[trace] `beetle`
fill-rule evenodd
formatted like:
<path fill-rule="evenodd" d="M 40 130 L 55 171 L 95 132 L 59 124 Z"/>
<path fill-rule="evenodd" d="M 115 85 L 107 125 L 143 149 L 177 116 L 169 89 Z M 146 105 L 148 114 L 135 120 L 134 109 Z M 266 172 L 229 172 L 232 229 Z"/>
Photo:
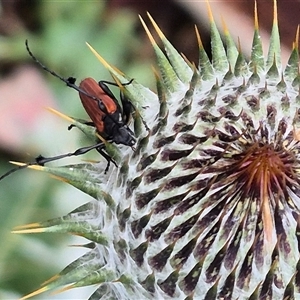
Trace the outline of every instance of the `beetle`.
<path fill-rule="evenodd" d="M 84 78 L 77 87 L 75 77 L 64 78 L 42 64 L 34 55 L 31 51 L 28 44 L 28 40 L 25 41 L 26 48 L 29 54 L 33 59 L 37 63 L 46 71 L 63 81 L 67 86 L 72 88 L 79 92 L 79 96 L 83 106 L 92 121 L 93 122 L 86 122 L 87 125 L 94 126 L 99 135 L 109 142 L 129 146 L 134 150 L 134 146 L 136 142 L 134 134 L 128 125 L 132 111 L 134 107 L 130 101 L 126 98 L 122 92 L 120 94 L 120 99 L 122 104 L 122 108 L 116 98 L 107 85 L 119 86 L 116 83 L 102 80 L 97 83 L 93 78 Z M 81 155 L 86 153 L 95 148 L 107 161 L 107 166 L 104 172 L 108 171 L 111 162 L 117 166 L 115 161 L 104 151 L 105 145 L 103 141 L 99 140 L 96 144 L 89 146 L 80 148 L 73 152 L 51 157 L 45 157 L 41 155 L 35 158 L 35 161 L 13 169 L 9 171 L 0 177 L 1 180 L 17 170 L 33 165 L 39 165 L 43 166 L 46 163 L 68 157 Z M 121 85 L 123 86 L 132 84 L 133 78 L 128 82 Z M 70 125 L 69 128 L 70 130 L 75 125 Z"/>
<path fill-rule="evenodd" d="M 128 126 L 132 108 L 131 102 L 121 93 L 120 96 L 123 108 L 121 108 L 117 100 L 106 84 L 112 84 L 112 82 L 104 81 L 99 81 L 98 83 L 92 78 L 87 78 L 80 82 L 79 89 L 80 89 L 79 94 L 82 104 L 97 129 L 98 133 L 106 139 L 118 144 L 123 144 L 132 147 L 135 143 L 135 138 L 133 137 L 133 133 Z M 90 95 L 96 97 L 91 100 Z M 132 83 L 131 79 L 126 85 Z M 85 93 L 80 92 L 85 90 Z"/>

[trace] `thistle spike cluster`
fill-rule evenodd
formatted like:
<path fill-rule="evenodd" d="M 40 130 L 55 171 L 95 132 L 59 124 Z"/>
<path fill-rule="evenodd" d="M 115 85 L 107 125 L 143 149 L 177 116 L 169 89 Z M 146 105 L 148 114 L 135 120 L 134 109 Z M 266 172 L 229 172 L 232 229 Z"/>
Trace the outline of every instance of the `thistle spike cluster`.
<path fill-rule="evenodd" d="M 276 1 L 274 0 L 274 20 L 267 60 L 263 55 L 259 31 L 256 2 L 253 41 L 251 59 L 247 61 L 224 25 L 224 46 L 210 9 L 212 62 L 208 57 L 203 47 L 198 29 L 196 31 L 199 47 L 199 63 L 197 68 L 173 48 L 150 15 L 148 16 L 164 47 L 164 52 L 160 49 L 143 19 L 141 20 L 156 54 L 159 72 L 154 72 L 157 83 L 157 95 L 136 82 L 123 88 L 137 109 L 134 115 L 134 130 L 138 140 L 135 153 L 130 148 L 107 144 L 107 150 L 120 167 L 112 167 L 106 176 L 103 172 L 105 165 L 92 163 L 60 167 L 29 167 L 48 172 L 90 195 L 95 199 L 61 218 L 16 228 L 15 232 L 67 232 L 85 237 L 89 240 L 86 253 L 44 284 L 40 289 L 24 298 L 64 286 L 60 291 L 93 284 L 99 285 L 89 299 L 296 299 L 300 297 L 299 258 L 300 206 L 300 135 L 298 29 L 289 61 L 284 69 L 281 65 Z M 99 59 L 120 83 L 129 79 L 108 64 L 89 46 Z M 85 130 L 85 125 L 74 119 L 73 124 L 94 139 L 96 133 Z M 151 130 L 147 131 L 143 125 L 143 119 Z"/>

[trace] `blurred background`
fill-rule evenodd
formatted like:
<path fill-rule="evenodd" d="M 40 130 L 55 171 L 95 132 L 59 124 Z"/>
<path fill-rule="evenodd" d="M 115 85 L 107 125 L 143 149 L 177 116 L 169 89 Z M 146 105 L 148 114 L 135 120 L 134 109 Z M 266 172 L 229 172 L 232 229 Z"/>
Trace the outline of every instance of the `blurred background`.
<path fill-rule="evenodd" d="M 149 88 L 155 90 L 154 77 L 151 70 L 151 65 L 155 64 L 152 48 L 138 20 L 139 13 L 152 28 L 146 16 L 148 10 L 165 34 L 177 49 L 197 64 L 198 56 L 198 49 L 194 32 L 194 23 L 198 26 L 205 47 L 209 53 L 209 26 L 205 1 L 197 1 L 163 0 L 141 1 L 120 0 L 102 1 L 65 1 L 1 0 L 0 5 L 0 175 L 13 168 L 9 161 L 29 162 L 39 155 L 52 156 L 73 151 L 78 148 L 90 144 L 77 130 L 67 131 L 68 123 L 47 111 L 44 107 L 51 107 L 71 116 L 87 119 L 76 91 L 66 87 L 63 83 L 41 69 L 29 56 L 25 48 L 25 39 L 28 39 L 31 50 L 42 63 L 62 76 L 67 78 L 71 76 L 80 80 L 90 76 L 98 80 L 110 80 L 109 74 L 86 47 L 85 42 L 89 42 L 107 61 Z M 38 288 L 39 284 L 60 271 L 69 263 L 84 253 L 84 249 L 67 247 L 71 244 L 86 243 L 84 239 L 55 234 L 17 235 L 10 232 L 15 226 L 45 220 L 63 215 L 88 201 L 88 197 L 74 188 L 35 171 L 24 169 L 0 181 L 0 299 L 15 299 Z M 242 49 L 247 57 L 251 48 L 253 29 L 253 1 L 220 1 L 210 1 L 216 22 L 219 26 L 223 17 L 234 39 L 240 37 Z M 283 61 L 286 62 L 294 39 L 300 14 L 300 1 L 278 1 L 280 30 L 283 44 Z M 267 50 L 268 33 L 272 26 L 273 1 L 258 0 L 259 17 L 262 39 Z M 67 292 L 61 295 L 41 295 L 37 299 L 83 299 L 93 292 L 94 286 Z M 85 158 L 72 158 L 57 163 L 68 164 Z M 101 159 L 97 153 L 90 153 L 88 157 L 95 159 Z"/>

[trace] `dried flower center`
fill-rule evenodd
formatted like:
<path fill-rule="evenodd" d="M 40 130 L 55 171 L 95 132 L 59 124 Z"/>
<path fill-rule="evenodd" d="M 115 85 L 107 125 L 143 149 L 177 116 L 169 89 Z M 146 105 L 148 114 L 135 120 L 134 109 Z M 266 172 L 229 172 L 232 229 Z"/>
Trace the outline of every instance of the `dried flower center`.
<path fill-rule="evenodd" d="M 275 150 L 272 144 L 259 145 L 257 142 L 248 150 L 238 165 L 238 172 L 243 179 L 247 192 L 251 193 L 254 197 L 259 195 L 262 199 L 269 194 L 278 193 L 282 194 L 286 186 L 286 179 L 292 172 L 292 168 L 291 164 L 294 160 L 288 152 L 283 149 Z"/>
<path fill-rule="evenodd" d="M 239 155 L 237 162 L 234 167 L 234 174 L 236 181 L 243 191 L 244 194 L 253 199 L 259 199 L 261 204 L 261 211 L 266 239 L 271 242 L 274 225 L 272 216 L 275 209 L 278 205 L 280 200 L 288 198 L 288 194 L 287 187 L 294 183 L 295 174 L 293 170 L 296 161 L 295 156 L 292 151 L 285 149 L 283 146 L 275 148 L 274 144 L 265 144 L 256 142 L 245 152 Z"/>

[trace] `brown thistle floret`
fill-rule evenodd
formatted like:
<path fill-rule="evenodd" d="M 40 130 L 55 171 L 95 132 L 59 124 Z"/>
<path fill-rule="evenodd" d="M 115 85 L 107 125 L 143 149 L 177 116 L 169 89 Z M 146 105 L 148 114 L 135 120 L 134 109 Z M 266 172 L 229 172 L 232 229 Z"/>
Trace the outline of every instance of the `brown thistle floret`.
<path fill-rule="evenodd" d="M 292 136 L 289 137 L 290 143 L 287 139 L 283 141 L 282 137 L 285 132 L 286 124 L 281 121 L 281 128 L 277 132 L 278 136 L 276 142 L 268 142 L 268 131 L 262 124 L 255 134 L 249 141 L 250 134 L 245 139 L 242 135 L 226 152 L 228 156 L 231 153 L 230 157 L 227 157 L 229 170 L 226 170 L 221 176 L 226 179 L 222 182 L 225 186 L 227 181 L 231 186 L 232 191 L 239 194 L 240 201 L 248 197 L 254 200 L 259 198 L 260 204 L 260 209 L 264 227 L 264 231 L 267 241 L 271 242 L 273 229 L 275 225 L 273 217 L 276 207 L 281 207 L 289 204 L 290 200 L 288 190 L 293 191 L 300 182 L 297 173 L 297 169 L 299 169 L 299 161 L 297 157 L 299 150 L 298 142 L 292 142 Z M 230 150 L 235 150 L 238 146 L 240 153 L 234 154 Z M 220 172 L 223 169 L 221 165 Z"/>

